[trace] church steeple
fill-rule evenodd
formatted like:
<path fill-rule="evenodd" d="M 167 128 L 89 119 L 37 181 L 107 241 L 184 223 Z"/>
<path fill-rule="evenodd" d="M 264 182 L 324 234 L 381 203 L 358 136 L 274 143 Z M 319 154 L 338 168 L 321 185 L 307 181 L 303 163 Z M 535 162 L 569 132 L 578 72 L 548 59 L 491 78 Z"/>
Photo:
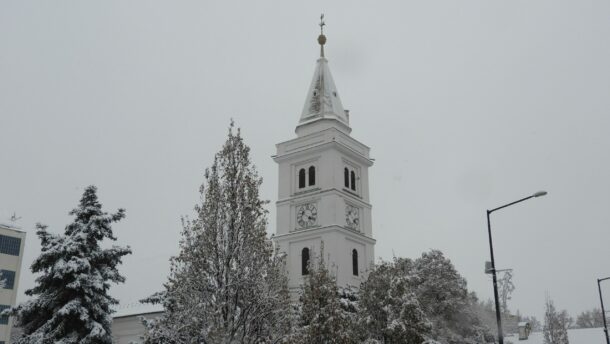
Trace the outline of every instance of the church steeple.
<path fill-rule="evenodd" d="M 336 127 L 340 130 L 347 133 L 351 132 L 349 125 L 349 119 L 347 114 L 343 107 L 328 65 L 328 61 L 324 55 L 324 46 L 326 42 L 326 37 L 322 31 L 325 25 L 322 14 L 320 23 L 321 31 L 317 41 L 320 45 L 320 57 L 317 62 L 312 81 L 308 91 L 302 113 L 296 131 L 299 136 L 312 132 L 306 129 L 315 127 L 319 130 L 325 127 Z"/>
<path fill-rule="evenodd" d="M 325 47 L 324 22 L 322 17 L 319 40 L 320 54 L 299 123 L 296 128 L 297 137 L 276 145 L 277 153 L 272 157 L 279 167 L 276 234 L 274 240 L 279 251 L 286 253 L 286 264 L 288 275 L 288 285 L 295 299 L 309 272 L 309 265 L 318 256 L 323 254 L 328 268 L 332 268 L 338 287 L 359 286 L 373 262 L 375 241 L 372 230 L 372 210 L 369 192 L 369 169 L 373 164 L 368 147 L 350 135 L 349 117 L 343 108 L 325 57 Z"/>

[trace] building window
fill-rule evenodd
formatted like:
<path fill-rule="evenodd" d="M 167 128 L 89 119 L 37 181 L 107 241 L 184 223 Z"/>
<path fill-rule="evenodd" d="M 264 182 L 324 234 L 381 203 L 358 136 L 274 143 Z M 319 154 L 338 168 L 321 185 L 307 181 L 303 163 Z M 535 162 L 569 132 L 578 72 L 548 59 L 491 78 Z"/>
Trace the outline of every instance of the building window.
<path fill-rule="evenodd" d="M 349 172 L 348 168 L 344 168 L 344 186 L 347 188 L 349 188 Z"/>
<path fill-rule="evenodd" d="M 300 168 L 298 177 L 299 181 L 299 188 L 304 188 L 306 185 L 306 173 L 305 169 L 301 169 Z"/>
<path fill-rule="evenodd" d="M 358 253 L 356 249 L 353 249 L 352 254 L 352 262 L 353 274 L 354 276 L 358 276 L 359 272 L 358 265 Z"/>
<path fill-rule="evenodd" d="M 4 283 L 4 289 L 14 289 L 15 273 L 14 271 L 6 270 L 0 270 L 0 284 L 1 286 L 3 281 Z"/>
<path fill-rule="evenodd" d="M 308 275 L 309 273 L 310 259 L 310 252 L 309 248 L 306 247 L 302 249 L 301 260 L 302 258 L 302 275 Z"/>
<path fill-rule="evenodd" d="M 0 316 L 0 325 L 7 325 L 8 323 L 8 316 Z M 10 306 L 6 305 L 1 305 L 0 303 L 0 313 L 6 309 L 10 308 Z"/>
<path fill-rule="evenodd" d="M 309 172 L 308 178 L 309 186 L 311 186 L 315 185 L 316 179 L 315 171 L 315 167 L 310 165 L 308 173 Z"/>
<path fill-rule="evenodd" d="M 13 237 L 2 235 L 0 235 L 0 253 L 17 256 L 19 256 L 20 248 L 21 244 L 21 240 L 22 239 Z"/>
<path fill-rule="evenodd" d="M 353 172 L 352 170 L 350 174 L 351 178 L 351 189 L 354 191 L 356 191 L 356 178 L 354 170 Z"/>

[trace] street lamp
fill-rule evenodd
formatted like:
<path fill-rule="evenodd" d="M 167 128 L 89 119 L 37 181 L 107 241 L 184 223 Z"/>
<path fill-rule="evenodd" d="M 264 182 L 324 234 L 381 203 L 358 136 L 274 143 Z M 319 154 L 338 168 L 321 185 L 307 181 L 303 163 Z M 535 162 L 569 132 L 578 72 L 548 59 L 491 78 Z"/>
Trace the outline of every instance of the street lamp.
<path fill-rule="evenodd" d="M 495 263 L 493 250 L 491 230 L 490 219 L 490 214 L 493 212 L 527 200 L 531 198 L 540 197 L 545 195 L 548 193 L 545 191 L 539 191 L 527 197 L 521 199 L 487 211 L 487 217 L 489 240 L 491 260 L 491 271 L 493 279 L 494 296 L 495 300 L 496 314 L 498 330 L 498 336 L 499 344 L 504 344 L 503 338 L 503 334 L 501 322 L 501 314 L 499 306 L 499 300 L 497 282 L 497 276 L 495 267 Z"/>
<path fill-rule="evenodd" d="M 610 277 L 605 277 L 607 278 L 597 279 L 597 280 L 601 306 L 604 329 L 607 344 L 610 344 L 610 340 L 606 321 L 606 316 L 603 301 L 601 289 L 601 285 L 600 284 L 602 281 L 610 279 Z"/>

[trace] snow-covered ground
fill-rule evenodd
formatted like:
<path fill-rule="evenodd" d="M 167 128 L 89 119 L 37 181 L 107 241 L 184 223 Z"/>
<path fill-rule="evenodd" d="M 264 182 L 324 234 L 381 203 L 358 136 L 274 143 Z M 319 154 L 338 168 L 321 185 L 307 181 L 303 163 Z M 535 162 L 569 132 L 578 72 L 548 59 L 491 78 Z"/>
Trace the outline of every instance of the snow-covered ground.
<path fill-rule="evenodd" d="M 593 328 L 591 329 L 574 329 L 568 330 L 568 335 L 570 344 L 605 344 L 605 336 L 602 328 Z M 532 332 L 527 340 L 519 340 L 517 335 L 512 336 L 508 336 L 505 338 L 515 344 L 543 344 L 543 337 L 542 332 Z"/>

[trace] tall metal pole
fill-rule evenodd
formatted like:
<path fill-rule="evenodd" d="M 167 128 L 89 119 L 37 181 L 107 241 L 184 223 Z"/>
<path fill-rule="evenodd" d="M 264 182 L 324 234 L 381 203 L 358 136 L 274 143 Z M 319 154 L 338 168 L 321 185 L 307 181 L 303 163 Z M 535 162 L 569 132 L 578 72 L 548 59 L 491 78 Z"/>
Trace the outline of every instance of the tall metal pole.
<path fill-rule="evenodd" d="M 493 279 L 493 283 L 495 303 L 496 313 L 498 332 L 498 338 L 499 344 L 504 344 L 503 337 L 503 333 L 501 319 L 501 313 L 500 308 L 498 291 L 497 284 L 497 279 L 493 249 L 491 229 L 490 222 L 490 215 L 491 211 L 487 209 L 487 217 L 489 240 L 491 260 L 491 266 Z"/>
<path fill-rule="evenodd" d="M 545 195 L 548 193 L 545 191 L 540 191 L 531 195 L 513 202 L 498 207 L 491 210 L 487 210 L 487 217 L 488 229 L 489 241 L 491 260 L 491 265 L 493 281 L 495 304 L 496 310 L 496 314 L 498 330 L 498 336 L 499 344 L 504 344 L 503 335 L 501 316 L 497 283 L 497 277 L 493 249 L 491 229 L 490 220 L 490 214 L 495 211 L 502 209 L 535 197 L 540 197 Z"/>
<path fill-rule="evenodd" d="M 609 337 L 607 325 L 606 320 L 606 315 L 603 302 L 601 287 L 600 282 L 610 278 L 606 278 L 602 279 L 597 279 L 601 305 L 602 317 L 604 326 L 604 330 L 607 344 L 610 344 L 610 337 Z"/>

